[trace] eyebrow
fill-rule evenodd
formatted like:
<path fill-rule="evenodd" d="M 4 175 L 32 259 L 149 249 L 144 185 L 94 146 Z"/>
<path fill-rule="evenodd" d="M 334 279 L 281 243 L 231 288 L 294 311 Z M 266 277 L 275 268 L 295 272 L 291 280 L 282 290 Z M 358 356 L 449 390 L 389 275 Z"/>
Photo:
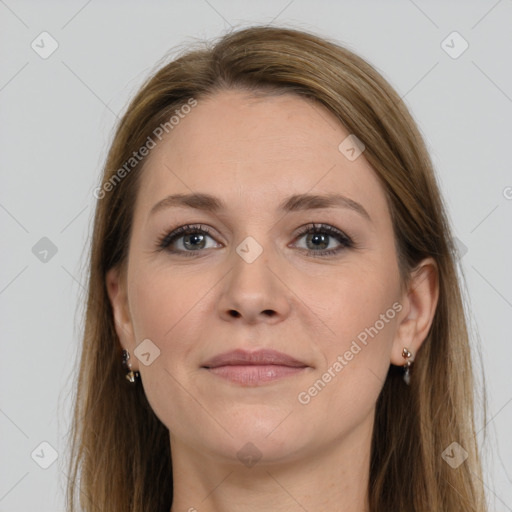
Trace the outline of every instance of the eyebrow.
<path fill-rule="evenodd" d="M 335 208 L 335 207 L 349 209 L 354 211 L 372 223 L 372 220 L 365 208 L 359 203 L 341 194 L 327 194 L 323 195 L 313 194 L 297 194 L 287 197 L 278 207 L 278 211 L 283 212 L 290 212 L 303 211 L 312 209 Z M 154 205 L 149 214 L 150 216 L 164 209 L 175 207 L 185 207 L 212 212 L 216 212 L 226 208 L 225 204 L 218 198 L 209 194 L 201 193 L 193 193 L 189 194 L 175 194 L 169 195 Z"/>

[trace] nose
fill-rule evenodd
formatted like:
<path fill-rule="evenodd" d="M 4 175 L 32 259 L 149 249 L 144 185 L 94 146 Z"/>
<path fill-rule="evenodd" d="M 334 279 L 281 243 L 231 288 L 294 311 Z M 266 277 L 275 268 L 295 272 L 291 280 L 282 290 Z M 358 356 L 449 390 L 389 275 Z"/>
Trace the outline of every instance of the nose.
<path fill-rule="evenodd" d="M 230 321 L 234 319 L 247 324 L 255 324 L 260 322 L 273 323 L 278 323 L 284 320 L 289 314 L 293 292 L 286 286 L 286 279 L 279 267 L 276 259 L 271 260 L 269 256 L 270 250 L 265 249 L 254 261 L 248 262 L 237 253 L 233 253 L 233 264 L 224 281 L 218 304 L 218 310 L 221 317 L 225 320 Z"/>

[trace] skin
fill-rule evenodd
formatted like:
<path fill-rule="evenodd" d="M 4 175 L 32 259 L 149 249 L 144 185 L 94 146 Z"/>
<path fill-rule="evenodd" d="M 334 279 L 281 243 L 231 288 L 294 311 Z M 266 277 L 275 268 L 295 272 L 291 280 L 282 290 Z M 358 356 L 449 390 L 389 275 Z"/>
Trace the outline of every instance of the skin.
<path fill-rule="evenodd" d="M 408 288 L 401 290 L 391 220 L 382 187 L 364 154 L 350 162 L 337 147 L 349 134 L 327 109 L 292 94 L 258 98 L 246 92 L 230 90 L 202 100 L 148 155 L 136 203 L 126 271 L 110 270 L 106 280 L 120 342 L 131 354 L 132 369 L 140 372 L 144 390 L 155 413 L 170 431 L 174 484 L 173 512 L 198 510 L 202 512 L 333 510 L 359 512 L 368 511 L 367 492 L 371 436 L 376 402 L 390 364 L 403 365 L 402 349 L 407 346 L 414 356 L 428 333 L 439 295 L 435 260 L 424 259 Z M 309 367 L 295 375 L 258 386 L 244 386 L 227 381 L 200 367 L 211 356 L 236 348 L 263 348 L 280 350 L 306 363 Z M 298 394 L 307 390 L 348 350 L 358 334 L 376 323 L 397 301 L 403 308 L 355 355 L 307 404 L 299 403 Z M 372 222 L 352 210 L 338 207 L 281 213 L 275 207 L 290 194 L 339 192 L 364 206 Z M 223 200 L 228 208 L 215 213 L 184 207 L 169 207 L 149 216 L 152 206 L 171 193 L 207 192 Z M 338 254 L 315 257 L 306 253 L 320 250 L 305 235 L 297 236 L 298 228 L 313 222 L 333 225 L 355 241 L 355 248 L 345 248 L 334 236 L 328 236 L 328 249 L 343 247 Z M 173 248 L 193 254 L 189 257 L 157 250 L 159 237 L 184 224 L 203 224 L 211 230 L 202 243 L 182 237 L 174 242 Z M 136 347 L 148 338 L 161 352 L 147 367 L 133 355 Z M 262 253 L 249 264 L 235 250 L 248 235 L 262 247 Z M 250 441 L 262 456 L 252 468 L 240 461 L 236 454 Z"/>

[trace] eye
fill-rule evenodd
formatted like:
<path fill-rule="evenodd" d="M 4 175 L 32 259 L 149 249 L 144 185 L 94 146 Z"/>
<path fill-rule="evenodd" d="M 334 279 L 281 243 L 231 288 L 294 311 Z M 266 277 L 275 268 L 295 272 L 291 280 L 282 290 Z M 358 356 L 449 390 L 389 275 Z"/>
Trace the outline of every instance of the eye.
<path fill-rule="evenodd" d="M 355 246 L 353 240 L 335 227 L 324 224 L 310 224 L 301 228 L 299 233 L 295 240 L 305 237 L 306 248 L 300 248 L 306 251 L 308 255 L 315 256 L 332 256 L 347 248 L 351 248 Z M 171 253 L 187 256 L 194 256 L 202 250 L 222 246 L 214 244 L 208 247 L 206 243 L 207 238 L 213 239 L 209 234 L 208 227 L 201 225 L 185 225 L 176 229 L 169 233 L 167 232 L 158 239 L 158 250 L 166 250 Z M 332 248 L 328 248 L 333 241 L 337 241 L 339 246 Z"/>
<path fill-rule="evenodd" d="M 192 254 L 185 254 L 196 252 L 206 248 L 212 248 L 210 247 L 206 247 L 206 238 L 211 238 L 208 228 L 206 226 L 196 225 L 187 225 L 179 227 L 170 233 L 167 233 L 158 240 L 158 248 L 162 250 L 165 249 L 172 253 L 178 253 L 187 255 L 194 255 Z M 183 248 L 172 248 L 170 247 L 177 242 L 178 247 L 181 244 Z"/>
<path fill-rule="evenodd" d="M 339 253 L 341 250 L 354 247 L 354 244 L 351 238 L 343 233 L 343 232 L 332 226 L 324 224 L 311 224 L 301 228 L 297 240 L 305 236 L 306 247 L 305 250 L 307 250 L 309 255 L 315 256 L 327 256 Z M 333 239 L 339 243 L 337 247 L 326 250 L 329 246 Z M 309 248 L 311 247 L 315 248 L 312 250 Z"/>

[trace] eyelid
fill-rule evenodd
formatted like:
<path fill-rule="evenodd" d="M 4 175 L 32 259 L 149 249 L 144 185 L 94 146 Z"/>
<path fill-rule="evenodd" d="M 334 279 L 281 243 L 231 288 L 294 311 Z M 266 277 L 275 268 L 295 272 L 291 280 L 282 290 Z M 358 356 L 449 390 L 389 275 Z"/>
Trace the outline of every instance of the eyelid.
<path fill-rule="evenodd" d="M 346 242 L 350 242 L 351 238 L 341 230 L 329 224 L 323 223 L 318 223 L 312 222 L 298 228 L 298 233 L 295 238 L 297 238 L 315 231 L 319 232 L 323 232 L 328 234 L 332 236 L 337 236 L 344 239 Z"/>
<path fill-rule="evenodd" d="M 330 237 L 336 239 L 340 245 L 334 249 L 326 249 L 316 251 L 300 248 L 302 251 L 306 251 L 309 255 L 317 257 L 318 256 L 322 257 L 326 255 L 335 256 L 344 250 L 356 248 L 356 244 L 353 238 L 340 229 L 325 223 L 317 223 L 311 222 L 299 228 L 299 232 L 294 239 L 294 243 L 305 235 L 318 232 L 321 233 L 326 234 Z"/>
<path fill-rule="evenodd" d="M 195 224 L 187 224 L 176 227 L 176 228 L 165 231 L 158 239 L 157 243 L 158 249 L 165 250 L 169 244 L 178 239 L 189 234 L 193 234 L 196 233 L 201 234 L 205 234 L 213 239 L 212 233 L 211 232 L 213 228 L 204 224 L 197 223 Z M 175 251 L 178 252 L 184 252 L 182 251 Z"/>
<path fill-rule="evenodd" d="M 295 246 L 296 241 L 305 235 L 317 232 L 325 234 L 336 239 L 340 245 L 334 249 L 314 250 L 299 248 L 298 249 L 312 256 L 319 257 L 334 256 L 346 249 L 357 248 L 353 238 L 340 229 L 327 223 L 320 223 L 310 222 L 298 228 L 298 232 L 295 236 L 293 242 L 293 246 Z M 196 224 L 186 224 L 167 231 L 158 238 L 157 247 L 157 251 L 167 250 L 170 254 L 175 254 L 191 256 L 204 252 L 205 249 L 200 249 L 196 251 L 174 250 L 168 249 L 168 246 L 175 241 L 187 235 L 196 233 L 205 235 L 215 240 L 211 233 L 212 227 L 197 222 Z"/>

